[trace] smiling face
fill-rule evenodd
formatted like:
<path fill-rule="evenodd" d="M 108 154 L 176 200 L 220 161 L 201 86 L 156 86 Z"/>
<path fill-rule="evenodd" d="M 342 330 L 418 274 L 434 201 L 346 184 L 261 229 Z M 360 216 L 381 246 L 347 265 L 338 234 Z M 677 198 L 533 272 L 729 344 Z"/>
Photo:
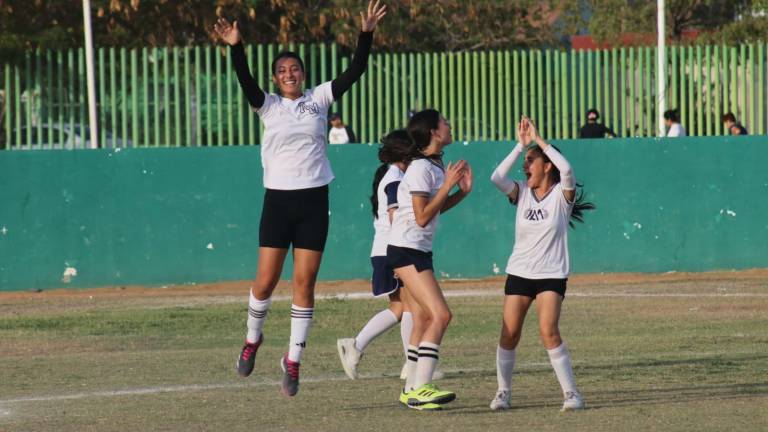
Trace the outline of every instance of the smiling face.
<path fill-rule="evenodd" d="M 302 88 L 304 80 L 304 72 L 301 64 L 298 59 L 291 57 L 284 57 L 278 59 L 275 64 L 273 79 L 281 94 L 285 97 L 292 99 L 298 98 L 302 93 Z"/>
<path fill-rule="evenodd" d="M 543 155 L 535 149 L 530 149 L 526 154 L 523 165 L 523 170 L 527 180 L 527 184 L 530 189 L 534 190 L 542 186 L 546 181 L 552 168 L 552 162 L 545 162 Z"/>

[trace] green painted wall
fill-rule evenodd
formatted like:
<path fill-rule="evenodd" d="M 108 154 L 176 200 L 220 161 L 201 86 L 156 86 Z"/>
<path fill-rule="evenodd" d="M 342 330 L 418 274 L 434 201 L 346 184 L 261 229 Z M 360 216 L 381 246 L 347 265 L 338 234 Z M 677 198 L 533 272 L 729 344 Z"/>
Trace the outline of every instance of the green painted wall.
<path fill-rule="evenodd" d="M 36 151 L 0 153 L 0 290 L 140 284 L 155 285 L 253 278 L 257 262 L 258 228 L 263 191 L 258 147 L 139 149 L 118 151 Z M 768 266 L 768 169 L 768 141 L 765 137 L 705 138 L 563 141 L 557 143 L 572 163 L 579 181 L 585 184 L 587 198 L 599 206 L 569 235 L 573 272 L 634 272 L 695 271 Z M 437 272 L 446 277 L 481 277 L 504 271 L 514 234 L 514 210 L 487 179 L 497 163 L 512 148 L 509 143 L 456 143 L 446 150 L 446 160 L 465 158 L 473 165 L 476 178 L 474 192 L 458 207 L 444 215 L 437 236 L 435 254 Z M 368 198 L 372 173 L 376 167 L 374 146 L 333 146 L 328 150 L 337 177 L 331 186 L 331 226 L 321 279 L 368 278 L 372 229 Z M 61 282 L 67 266 L 78 272 L 68 283 Z M 288 264 L 283 275 L 289 278 L 291 268 Z"/>

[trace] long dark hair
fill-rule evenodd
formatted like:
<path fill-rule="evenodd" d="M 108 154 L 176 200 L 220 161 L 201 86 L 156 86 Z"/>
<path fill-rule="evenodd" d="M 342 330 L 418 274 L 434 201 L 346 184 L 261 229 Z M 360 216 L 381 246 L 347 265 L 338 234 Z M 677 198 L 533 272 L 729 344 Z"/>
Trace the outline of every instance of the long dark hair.
<path fill-rule="evenodd" d="M 410 118 L 407 126 L 407 130 L 413 141 L 413 145 L 411 150 L 412 158 L 414 159 L 427 157 L 423 152 L 429 145 L 431 141 L 431 132 L 438 128 L 441 116 L 440 112 L 434 109 L 427 109 L 416 113 Z M 429 157 L 440 160 L 442 154 L 437 155 L 430 155 Z"/>
<path fill-rule="evenodd" d="M 584 215 L 584 211 L 594 210 L 596 207 L 594 203 L 584 201 L 585 198 L 582 184 L 576 182 L 576 191 L 573 208 L 571 214 L 571 220 L 569 220 L 569 225 L 571 228 L 575 228 L 573 221 L 584 223 L 583 217 Z M 550 159 L 539 146 L 533 144 L 529 149 L 537 155 L 542 157 L 545 163 L 551 163 Z M 561 181 L 559 169 L 552 163 L 552 170 L 550 173 L 555 184 Z M 551 146 L 560 152 L 559 148 L 553 145 Z"/>
<path fill-rule="evenodd" d="M 381 139 L 381 145 L 378 152 L 378 158 L 382 163 L 375 172 L 372 185 L 372 194 L 370 198 L 374 218 L 378 218 L 378 188 L 381 181 L 388 169 L 390 164 L 401 162 L 408 164 L 412 159 L 413 140 L 407 131 L 403 129 L 399 129 L 389 133 Z"/>

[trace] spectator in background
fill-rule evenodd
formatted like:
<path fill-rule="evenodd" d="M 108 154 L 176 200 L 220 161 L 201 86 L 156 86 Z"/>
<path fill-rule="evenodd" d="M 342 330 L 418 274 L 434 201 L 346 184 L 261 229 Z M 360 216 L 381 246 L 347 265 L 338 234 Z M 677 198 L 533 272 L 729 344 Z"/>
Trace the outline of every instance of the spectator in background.
<path fill-rule="evenodd" d="M 666 137 L 683 137 L 687 136 L 685 128 L 680 124 L 679 115 L 677 109 L 672 109 L 664 112 L 664 118 L 667 129 Z"/>
<path fill-rule="evenodd" d="M 722 116 L 722 121 L 727 131 L 732 135 L 748 135 L 746 128 L 738 122 L 732 112 L 728 112 Z"/>
<path fill-rule="evenodd" d="M 612 137 L 616 137 L 616 134 L 609 128 L 602 124 L 597 122 L 600 117 L 599 112 L 593 108 L 587 111 L 587 123 L 580 128 L 579 138 L 604 138 L 607 136 Z"/>
<path fill-rule="evenodd" d="M 357 142 L 356 136 L 350 127 L 345 125 L 341 117 L 338 113 L 333 113 L 330 117 L 331 128 L 328 137 L 329 144 L 344 144 Z"/>

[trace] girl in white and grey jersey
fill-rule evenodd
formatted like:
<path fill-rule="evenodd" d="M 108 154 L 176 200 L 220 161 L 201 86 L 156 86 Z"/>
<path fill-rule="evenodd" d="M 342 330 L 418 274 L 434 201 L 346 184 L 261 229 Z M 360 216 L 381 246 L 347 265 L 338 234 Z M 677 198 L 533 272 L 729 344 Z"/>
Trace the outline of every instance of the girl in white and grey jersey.
<path fill-rule="evenodd" d="M 371 254 L 373 295 L 377 297 L 389 295 L 389 307 L 379 312 L 371 318 L 354 338 L 346 338 L 337 340 L 337 346 L 342 365 L 347 376 L 351 379 L 357 379 L 357 367 L 363 352 L 372 340 L 401 322 L 401 335 L 406 355 L 412 324 L 411 313 L 402 296 L 401 283 L 400 279 L 396 278 L 392 267 L 388 264 L 386 253 L 394 213 L 399 205 L 397 192 L 407 166 L 410 161 L 413 144 L 409 134 L 404 130 L 396 130 L 384 137 L 378 155 L 381 164 L 374 175 L 372 200 L 374 236 Z"/>
<path fill-rule="evenodd" d="M 439 345 L 452 316 L 435 277 L 432 262 L 432 243 L 440 212 L 444 212 L 456 205 L 472 190 L 472 171 L 464 160 L 444 168 L 441 159 L 442 149 L 452 142 L 450 126 L 437 110 L 426 110 L 415 114 L 409 121 L 408 130 L 414 142 L 414 155 L 416 159 L 411 162 L 398 188 L 398 208 L 394 216 L 387 251 L 387 259 L 397 275 L 404 283 L 414 322 L 409 344 L 406 366 L 406 384 L 400 397 L 400 402 L 412 408 L 426 410 L 441 409 L 441 404 L 455 400 L 455 393 L 438 389 L 432 383 L 433 376 L 439 357 Z M 458 185 L 459 190 L 451 195 L 451 190 Z"/>
<path fill-rule="evenodd" d="M 490 406 L 495 410 L 510 408 L 512 371 L 514 367 L 516 347 L 519 341 L 525 316 L 531 304 L 535 299 L 542 340 L 564 394 L 563 411 L 584 408 L 584 402 L 575 385 L 569 353 L 560 336 L 558 323 L 570 268 L 569 264 L 567 231 L 572 218 L 582 222 L 582 211 L 595 208 L 593 204 L 582 202 L 582 196 L 576 193 L 576 184 L 570 164 L 556 149 L 541 138 L 532 122 L 524 117 L 518 128 L 519 142 L 492 174 L 491 180 L 497 187 L 517 207 L 515 225 L 515 244 L 506 269 L 508 276 L 506 281 L 502 331 L 497 349 L 497 369 L 498 391 Z M 536 143 L 526 153 L 523 168 L 527 179 L 523 181 L 510 181 L 507 175 L 517 159 L 531 142 Z"/>
<path fill-rule="evenodd" d="M 250 291 L 246 341 L 235 365 L 240 376 L 248 376 L 253 371 L 256 353 L 263 340 L 262 330 L 271 301 L 271 295 L 278 282 L 288 249 L 293 246 L 294 271 L 292 284 L 293 296 L 289 350 L 280 361 L 283 370 L 282 393 L 293 397 L 298 391 L 300 361 L 312 321 L 314 301 L 314 288 L 327 236 L 328 226 L 328 184 L 334 179 L 326 153 L 327 112 L 330 105 L 353 85 L 365 70 L 376 25 L 386 13 L 385 7 L 371 1 L 366 14 L 361 13 L 362 27 L 355 54 L 348 69 L 335 79 L 308 90 L 303 90 L 304 66 L 300 56 L 291 52 L 278 53 L 272 64 L 273 80 L 281 94 L 269 94 L 262 90 L 250 74 L 237 23 L 231 24 L 224 19 L 218 19 L 215 30 L 230 47 L 233 64 L 240 85 L 252 109 L 259 115 L 265 126 L 261 152 L 265 191 L 259 234 L 259 258 L 256 279 Z"/>

